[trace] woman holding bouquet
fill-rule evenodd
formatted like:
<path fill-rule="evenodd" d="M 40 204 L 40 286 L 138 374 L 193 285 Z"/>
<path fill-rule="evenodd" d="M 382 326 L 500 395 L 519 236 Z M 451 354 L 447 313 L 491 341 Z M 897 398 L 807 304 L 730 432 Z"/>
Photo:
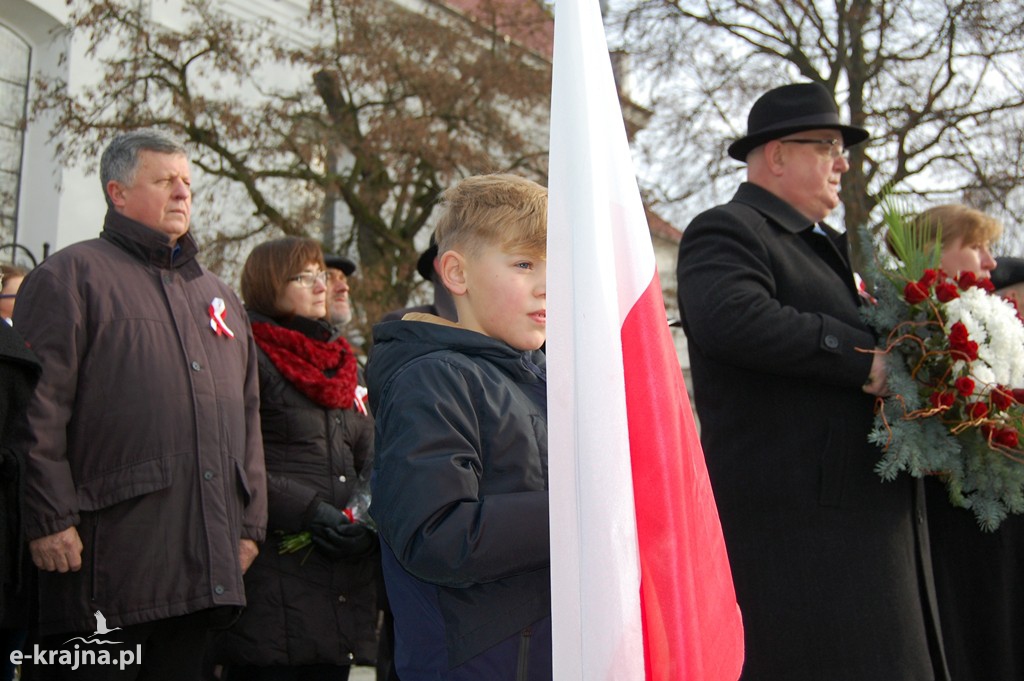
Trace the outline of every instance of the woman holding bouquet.
<path fill-rule="evenodd" d="M 952 678 L 957 681 L 991 681 L 997 679 L 1024 679 L 1024 587 L 1024 518 L 1015 514 L 1007 517 L 995 532 L 983 532 L 971 510 L 952 506 L 945 484 L 935 476 L 925 480 L 932 560 L 944 645 Z M 997 264 L 989 249 L 1002 233 L 1002 226 L 995 218 L 962 204 L 936 206 L 919 215 L 912 224 L 934 240 L 941 229 L 941 269 L 952 277 L 969 272 L 980 279 L 990 277 Z"/>
<path fill-rule="evenodd" d="M 227 665 L 225 679 L 248 681 L 345 681 L 352 663 L 372 661 L 375 653 L 377 537 L 371 529 L 345 514 L 359 483 L 368 476 L 372 455 L 372 421 L 354 408 L 358 361 L 344 338 L 334 338 L 325 320 L 327 291 L 324 259 L 316 240 L 291 237 L 262 243 L 252 250 L 242 272 L 241 289 L 258 349 L 261 402 L 260 412 L 266 462 L 269 509 L 269 539 L 245 577 L 247 606 L 237 623 L 214 641 L 213 659 Z M 295 535 L 311 541 L 311 545 L 296 552 L 279 552 L 278 541 L 282 535 Z"/>

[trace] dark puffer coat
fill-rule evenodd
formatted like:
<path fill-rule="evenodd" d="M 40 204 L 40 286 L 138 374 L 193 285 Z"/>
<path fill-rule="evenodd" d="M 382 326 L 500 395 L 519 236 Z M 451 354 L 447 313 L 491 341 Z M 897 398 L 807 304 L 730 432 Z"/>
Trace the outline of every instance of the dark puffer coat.
<path fill-rule="evenodd" d="M 263 432 L 269 503 L 268 540 L 244 578 L 248 605 L 238 622 L 214 641 L 214 657 L 223 663 L 256 666 L 372 663 L 376 653 L 376 574 L 379 558 L 377 553 L 357 561 L 332 561 L 314 548 L 290 554 L 278 553 L 279 534 L 305 531 L 318 501 L 326 501 L 339 508 L 346 507 L 361 475 L 372 464 L 373 430 L 372 420 L 352 409 L 327 409 L 308 398 L 283 377 L 264 352 L 258 351 L 261 404 L 260 413 Z M 307 319 L 298 318 L 285 325 L 322 341 L 330 336 L 327 327 Z M 252 322 L 269 322 L 273 320 L 251 313 Z"/>

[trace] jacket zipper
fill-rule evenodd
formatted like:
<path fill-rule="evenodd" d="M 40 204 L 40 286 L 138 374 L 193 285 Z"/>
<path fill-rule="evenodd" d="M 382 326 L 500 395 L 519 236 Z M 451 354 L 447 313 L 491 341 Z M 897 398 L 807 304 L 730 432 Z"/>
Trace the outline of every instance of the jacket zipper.
<path fill-rule="evenodd" d="M 532 629 L 528 627 L 522 631 L 520 640 L 516 679 L 518 681 L 528 681 L 530 637 L 532 636 Z"/>

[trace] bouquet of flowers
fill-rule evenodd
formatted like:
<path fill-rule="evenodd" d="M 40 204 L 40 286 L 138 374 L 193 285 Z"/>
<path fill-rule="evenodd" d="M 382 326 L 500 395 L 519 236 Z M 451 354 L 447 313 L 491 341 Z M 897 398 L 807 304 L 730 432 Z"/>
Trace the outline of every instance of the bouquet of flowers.
<path fill-rule="evenodd" d="M 1009 513 L 1024 513 L 1024 324 L 1014 304 L 993 294 L 992 283 L 969 272 L 953 277 L 939 269 L 939 247 L 926 243 L 919 230 L 912 229 L 891 200 L 885 204 L 885 221 L 889 231 L 889 244 L 899 261 L 871 272 L 878 303 L 862 308 L 865 319 L 880 335 L 887 360 L 889 395 L 879 400 L 870 441 L 880 446 L 885 453 L 875 469 L 887 481 L 903 470 L 916 477 L 938 475 L 945 481 L 952 504 L 972 510 L 982 530 L 994 531 Z"/>

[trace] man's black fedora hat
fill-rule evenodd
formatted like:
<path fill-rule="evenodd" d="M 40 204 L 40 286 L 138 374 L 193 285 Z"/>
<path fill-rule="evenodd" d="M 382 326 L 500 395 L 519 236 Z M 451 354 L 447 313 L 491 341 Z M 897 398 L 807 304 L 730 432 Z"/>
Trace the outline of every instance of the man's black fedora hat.
<path fill-rule="evenodd" d="M 748 134 L 734 142 L 728 147 L 728 155 L 737 160 L 744 161 L 751 150 L 767 142 L 799 131 L 823 128 L 836 129 L 841 132 L 845 148 L 865 141 L 869 136 L 866 130 L 841 123 L 835 102 L 825 87 L 817 83 L 800 83 L 778 87 L 762 95 L 753 105 L 748 116 Z"/>

